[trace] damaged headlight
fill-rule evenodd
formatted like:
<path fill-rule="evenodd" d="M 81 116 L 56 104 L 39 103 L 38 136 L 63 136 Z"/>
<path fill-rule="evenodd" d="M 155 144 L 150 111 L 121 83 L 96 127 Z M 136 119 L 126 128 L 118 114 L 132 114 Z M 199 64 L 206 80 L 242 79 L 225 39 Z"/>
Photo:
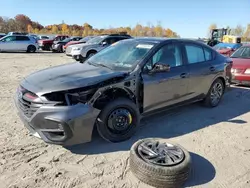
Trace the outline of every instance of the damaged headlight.
<path fill-rule="evenodd" d="M 67 93 L 66 96 L 67 103 L 70 105 L 74 105 L 80 103 L 85 103 L 89 101 L 92 97 L 96 91 L 96 89 L 92 89 L 90 90 L 79 92 L 71 93 Z"/>

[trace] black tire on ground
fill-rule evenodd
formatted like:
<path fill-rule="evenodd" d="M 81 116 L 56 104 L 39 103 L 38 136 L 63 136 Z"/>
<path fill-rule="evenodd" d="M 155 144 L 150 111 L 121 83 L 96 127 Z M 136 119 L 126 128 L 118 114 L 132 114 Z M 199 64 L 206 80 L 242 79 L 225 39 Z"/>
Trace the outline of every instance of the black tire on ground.
<path fill-rule="evenodd" d="M 99 134 L 104 140 L 115 143 L 116 142 L 121 142 L 130 139 L 136 132 L 139 126 L 140 122 L 140 114 L 136 104 L 129 99 L 123 98 L 119 98 L 109 103 L 103 108 L 98 117 L 96 123 L 97 129 Z M 113 117 L 112 113 L 115 113 L 116 110 L 119 111 L 119 109 L 123 109 L 121 111 L 125 109 L 129 114 L 129 115 L 131 122 L 124 131 L 124 132 L 121 131 L 119 132 L 110 128 L 108 123 L 109 117 Z M 117 117 L 119 115 L 113 115 Z"/>
<path fill-rule="evenodd" d="M 33 53 L 36 52 L 36 47 L 33 45 L 29 45 L 27 48 L 27 52 L 29 53 Z"/>
<path fill-rule="evenodd" d="M 59 52 L 61 53 L 65 52 L 63 51 L 63 47 L 62 44 L 59 48 Z"/>
<path fill-rule="evenodd" d="M 176 188 L 183 187 L 183 185 L 187 180 L 191 170 L 191 158 L 189 152 L 181 146 L 180 145 L 167 142 L 168 143 L 178 147 L 182 150 L 184 154 L 184 158 L 180 163 L 170 166 L 166 166 L 154 164 L 148 162 L 141 158 L 141 157 L 138 152 L 138 146 L 142 143 L 146 141 L 156 141 L 161 139 L 151 138 L 147 138 L 149 139 L 144 139 L 140 140 L 133 144 L 130 151 L 130 156 L 129 160 L 130 168 L 131 172 L 141 181 L 147 184 L 155 187 L 164 188 Z"/>
<path fill-rule="evenodd" d="M 223 96 L 225 88 L 225 86 L 221 79 L 220 80 L 219 78 L 215 80 L 212 84 L 203 102 L 205 106 L 212 108 L 218 106 Z M 219 99 L 216 103 L 213 103 L 211 98 L 212 92 L 213 89 L 216 85 L 221 86 L 222 91 L 221 95 Z"/>
<path fill-rule="evenodd" d="M 43 48 L 43 50 L 50 51 L 51 46 L 49 44 L 45 44 Z"/>

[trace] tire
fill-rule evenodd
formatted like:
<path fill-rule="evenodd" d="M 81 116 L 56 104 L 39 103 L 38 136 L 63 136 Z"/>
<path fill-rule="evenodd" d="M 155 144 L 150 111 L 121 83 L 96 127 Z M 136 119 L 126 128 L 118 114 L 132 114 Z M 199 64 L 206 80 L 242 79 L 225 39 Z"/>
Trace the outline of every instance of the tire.
<path fill-rule="evenodd" d="M 62 44 L 59 48 L 59 52 L 61 53 L 65 52 L 63 51 L 63 47 Z"/>
<path fill-rule="evenodd" d="M 96 54 L 98 52 L 92 51 L 91 51 L 87 53 L 87 57 L 85 58 L 89 58 Z"/>
<path fill-rule="evenodd" d="M 51 47 L 49 44 L 45 44 L 43 49 L 47 51 L 50 51 Z"/>
<path fill-rule="evenodd" d="M 225 88 L 225 86 L 222 81 L 221 79 L 216 79 L 212 84 L 203 102 L 205 106 L 212 108 L 218 106 L 223 96 Z M 211 98 L 213 90 L 213 88 L 218 84 L 220 85 L 222 89 L 221 92 L 222 92 L 219 99 L 216 103 L 213 103 L 212 99 Z"/>
<path fill-rule="evenodd" d="M 27 48 L 27 52 L 30 53 L 35 53 L 36 51 L 36 47 L 33 45 L 29 45 Z"/>
<path fill-rule="evenodd" d="M 153 164 L 143 159 L 140 155 L 138 151 L 138 146 L 144 142 L 153 141 L 151 142 L 160 141 L 162 140 L 154 138 L 149 138 L 147 139 L 140 140 L 133 144 L 133 145 L 130 150 L 130 156 L 129 160 L 130 168 L 131 172 L 141 181 L 147 184 L 155 187 L 164 188 L 176 188 L 183 187 L 183 185 L 187 180 L 189 176 L 191 169 L 191 158 L 189 152 L 181 146 L 177 144 L 171 144 L 180 148 L 184 154 L 184 157 L 181 162 L 171 166 L 165 166 L 161 165 Z"/>
<path fill-rule="evenodd" d="M 140 114 L 138 109 L 135 103 L 134 104 L 131 100 L 124 98 L 119 98 L 109 103 L 103 108 L 98 117 L 96 122 L 97 130 L 100 136 L 105 140 L 109 142 L 114 142 L 112 143 L 121 142 L 130 139 L 136 132 L 139 126 L 140 122 Z M 113 122 L 116 116 L 116 119 L 120 117 L 118 113 L 123 113 L 123 111 L 128 112 L 129 112 L 128 118 L 129 116 L 130 123 L 127 123 L 127 130 L 126 130 L 119 132 L 115 128 L 113 129 L 110 128 L 110 123 L 108 123 L 112 121 L 108 118 L 114 116 Z M 120 112 L 117 112 L 117 115 L 111 115 L 114 113 L 119 110 L 121 108 Z M 129 119 L 127 118 L 123 118 L 127 120 Z"/>

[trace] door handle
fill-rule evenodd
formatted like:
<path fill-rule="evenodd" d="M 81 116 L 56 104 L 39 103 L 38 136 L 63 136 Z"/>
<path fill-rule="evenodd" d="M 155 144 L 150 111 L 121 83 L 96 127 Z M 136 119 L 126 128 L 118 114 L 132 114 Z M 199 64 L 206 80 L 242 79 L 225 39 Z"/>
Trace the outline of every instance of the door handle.
<path fill-rule="evenodd" d="M 212 72 L 215 71 L 215 67 L 211 66 L 213 67 L 210 67 L 210 71 Z"/>
<path fill-rule="evenodd" d="M 185 73 L 183 73 L 179 76 L 182 78 L 186 78 L 187 74 Z"/>

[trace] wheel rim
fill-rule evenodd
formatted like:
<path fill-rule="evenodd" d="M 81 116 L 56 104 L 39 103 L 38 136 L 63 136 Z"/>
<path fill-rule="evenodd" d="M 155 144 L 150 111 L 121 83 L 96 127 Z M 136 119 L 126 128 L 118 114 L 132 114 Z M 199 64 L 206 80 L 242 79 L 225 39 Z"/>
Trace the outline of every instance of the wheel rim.
<path fill-rule="evenodd" d="M 184 160 L 185 155 L 183 151 L 180 147 L 167 143 L 161 143 L 158 141 L 145 141 L 147 142 L 142 142 L 138 147 L 138 153 L 142 159 L 152 164 L 154 164 L 162 166 L 171 166 L 176 165 L 180 163 Z"/>
<path fill-rule="evenodd" d="M 212 87 L 211 93 L 210 97 L 211 95 L 211 103 L 214 105 L 218 104 L 220 100 L 223 93 L 223 87 L 221 83 L 217 83 L 213 85 L 215 86 Z"/>
<path fill-rule="evenodd" d="M 108 117 L 108 119 L 107 123 L 108 127 L 113 133 L 117 133 L 122 134 L 120 133 L 125 133 L 130 130 L 131 126 L 133 122 L 133 118 L 129 110 L 125 108 L 118 108 L 114 110 L 113 110 Z"/>
<path fill-rule="evenodd" d="M 90 54 L 89 54 L 88 58 L 89 56 L 89 58 L 93 56 L 94 55 L 96 54 L 92 53 Z"/>

